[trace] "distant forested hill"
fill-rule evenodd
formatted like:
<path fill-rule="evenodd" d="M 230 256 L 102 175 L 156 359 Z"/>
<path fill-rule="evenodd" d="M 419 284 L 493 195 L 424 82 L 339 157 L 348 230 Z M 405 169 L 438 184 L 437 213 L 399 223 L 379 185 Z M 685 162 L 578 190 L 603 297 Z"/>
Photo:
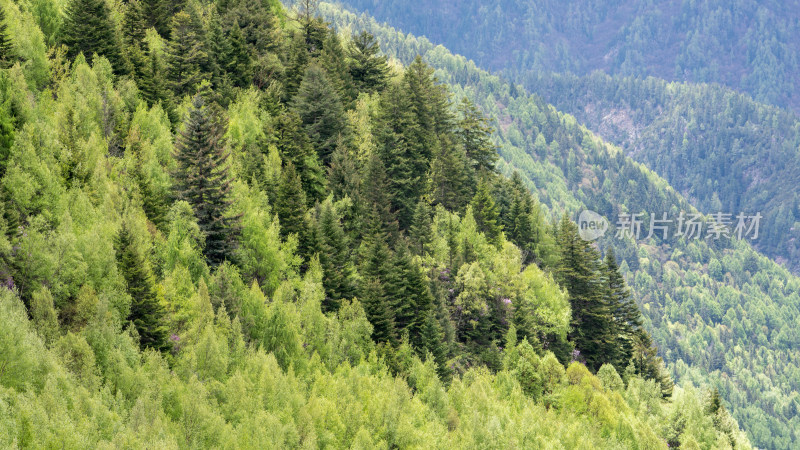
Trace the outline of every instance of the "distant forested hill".
<path fill-rule="evenodd" d="M 669 80 L 697 82 L 716 82 L 752 94 L 758 101 L 800 109 L 798 54 L 800 50 L 800 4 L 797 0 L 783 1 L 737 0 L 596 1 L 558 0 L 533 1 L 519 0 L 471 1 L 437 0 L 342 0 L 345 4 L 415 35 L 423 36 L 473 60 L 481 67 L 494 70 L 569 72 L 582 75 L 598 70 L 613 74 L 657 77 Z"/>

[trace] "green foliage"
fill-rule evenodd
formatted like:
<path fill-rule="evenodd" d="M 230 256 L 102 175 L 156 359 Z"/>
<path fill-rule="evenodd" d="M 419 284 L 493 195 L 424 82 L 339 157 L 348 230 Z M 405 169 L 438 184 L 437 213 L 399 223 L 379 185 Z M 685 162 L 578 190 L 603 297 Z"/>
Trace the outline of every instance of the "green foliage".
<path fill-rule="evenodd" d="M 229 198 L 230 182 L 227 161 L 229 154 L 224 147 L 222 129 L 218 115 L 206 104 L 202 96 L 195 95 L 184 126 L 176 147 L 175 158 L 178 166 L 175 175 L 175 196 L 180 200 L 185 200 L 192 206 L 205 240 L 204 254 L 212 265 L 218 265 L 227 259 L 231 259 L 235 243 L 235 237 L 238 232 L 238 216 L 231 216 L 228 211 L 231 202 Z"/>
<path fill-rule="evenodd" d="M 151 274 L 147 262 L 142 256 L 127 224 L 123 222 L 114 244 L 116 253 L 117 266 L 125 281 L 126 290 L 131 297 L 130 312 L 128 318 L 136 328 L 140 341 L 141 346 L 165 351 L 167 344 L 167 333 L 164 323 L 164 310 L 157 297 Z"/>
<path fill-rule="evenodd" d="M 61 42 L 68 47 L 68 57 L 72 58 L 82 52 L 90 63 L 94 54 L 106 57 L 117 72 L 121 72 L 123 68 L 118 42 L 116 36 L 114 24 L 108 6 L 104 0 L 71 0 L 66 8 L 63 28 L 61 32 Z"/>
<path fill-rule="evenodd" d="M 710 448 L 725 442 L 748 446 L 734 420 L 720 407 L 715 419 L 705 416 L 706 404 L 695 391 L 678 389 L 666 400 L 650 378 L 666 374 L 645 332 L 639 334 L 641 350 L 626 376 L 627 390 L 604 389 L 604 382 L 578 363 L 565 370 L 559 359 L 569 354 L 570 294 L 557 284 L 548 244 L 556 239 L 538 214 L 538 199 L 522 195 L 530 180 L 510 183 L 484 165 L 474 174 L 447 89 L 421 59 L 387 82 L 351 79 L 353 62 L 327 24 L 309 14 L 289 17 L 276 2 L 221 1 L 206 5 L 143 0 L 109 6 L 128 58 L 138 59 L 134 42 L 144 34 L 150 62 L 117 79 L 106 59 L 62 61 L 54 52 L 53 71 L 38 72 L 33 42 L 44 33 L 9 1 L 9 28 L 19 27 L 25 64 L 7 70 L 2 92 L 13 137 L 2 182 L 0 235 L 0 447 L 365 447 L 480 448 L 484 447 L 663 448 L 667 440 Z M 316 88 L 342 103 L 331 117 L 353 134 L 334 140 L 327 178 L 318 154 L 319 136 L 293 99 L 292 83 L 303 93 L 314 70 L 329 80 Z M 165 51 L 170 70 L 185 62 L 190 78 L 166 76 L 179 96 L 202 93 L 176 107 L 155 76 Z M 438 198 L 433 185 L 455 161 L 462 187 Z M 365 44 L 362 64 L 385 64 L 372 44 Z M 476 174 L 484 180 L 473 208 L 468 207 Z M 490 122 L 473 111 L 472 119 L 482 127 Z M 512 241 L 501 231 L 510 225 L 517 229 Z M 196 75 L 210 78 L 208 83 L 186 81 Z M 178 113 L 186 122 L 173 129 Z"/>

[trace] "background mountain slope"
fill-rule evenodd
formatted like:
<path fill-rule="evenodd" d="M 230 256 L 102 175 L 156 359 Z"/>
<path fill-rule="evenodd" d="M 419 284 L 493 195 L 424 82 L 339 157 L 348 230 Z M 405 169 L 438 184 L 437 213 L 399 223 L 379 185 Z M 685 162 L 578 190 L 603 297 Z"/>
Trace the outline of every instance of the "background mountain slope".
<path fill-rule="evenodd" d="M 798 369 L 800 365 L 799 336 L 793 325 L 800 315 L 800 299 L 796 291 L 800 281 L 779 265 L 760 255 L 745 243 L 724 244 L 704 241 L 649 241 L 640 245 L 608 238 L 602 245 L 613 245 L 630 272 L 629 278 L 648 320 L 647 325 L 679 381 L 715 384 L 755 444 L 767 448 L 790 448 L 798 439 Z M 403 61 L 420 52 L 437 70 L 437 74 L 457 92 L 472 97 L 498 123 L 497 141 L 506 172 L 519 170 L 542 202 L 553 210 L 576 212 L 585 206 L 614 219 L 620 210 L 640 212 L 689 211 L 692 207 L 667 182 L 623 154 L 621 150 L 602 142 L 568 115 L 479 69 L 471 62 L 429 42 L 380 25 L 368 17 L 347 13 L 328 5 L 322 11 L 341 29 L 368 29 L 378 36 L 386 52 Z"/>
<path fill-rule="evenodd" d="M 486 2 L 442 0 L 426 1 L 419 0 L 403 1 L 348 0 L 341 2 L 408 32 L 428 38 L 472 59 L 481 67 L 493 70 L 568 72 L 583 76 L 599 69 L 614 75 L 653 76 L 668 80 L 698 82 L 716 82 L 749 93 L 759 101 L 796 109 L 800 106 L 800 97 L 794 92 L 799 80 L 797 55 L 800 48 L 799 8 L 797 1 L 719 0 L 693 1 L 688 0 L 644 1 L 547 1 L 497 0 Z"/>
<path fill-rule="evenodd" d="M 755 247 L 794 271 L 799 270 L 800 214 L 797 185 L 800 181 L 800 121 L 792 94 L 797 84 L 796 47 L 800 41 L 796 16 L 800 10 L 796 2 L 739 1 L 735 2 L 595 2 L 591 4 L 501 1 L 488 5 L 484 2 L 467 2 L 456 7 L 450 2 L 373 2 L 357 0 L 343 3 L 366 10 L 410 33 L 426 36 L 477 62 L 479 67 L 496 69 L 576 118 L 603 138 L 622 147 L 626 153 L 656 171 L 705 213 L 759 211 L 764 215 L 763 233 Z M 725 85 L 665 83 L 660 79 Z M 794 112 L 770 106 L 794 107 Z"/>

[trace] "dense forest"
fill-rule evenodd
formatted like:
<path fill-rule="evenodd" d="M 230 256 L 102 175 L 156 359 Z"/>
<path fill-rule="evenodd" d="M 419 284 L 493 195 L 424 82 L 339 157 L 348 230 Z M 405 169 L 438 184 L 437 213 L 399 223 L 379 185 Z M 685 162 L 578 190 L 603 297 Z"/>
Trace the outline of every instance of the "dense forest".
<path fill-rule="evenodd" d="M 601 239 L 601 247 L 613 246 L 644 315 L 644 327 L 651 332 L 677 381 L 715 386 L 756 445 L 766 448 L 792 448 L 798 439 L 800 398 L 800 355 L 797 350 L 800 340 L 794 324 L 800 319 L 799 279 L 775 263 L 755 252 L 748 244 L 738 241 L 659 239 L 658 235 L 638 243 L 617 239 Z M 422 54 L 454 92 L 471 97 L 499 126 L 494 138 L 502 157 L 497 166 L 506 174 L 519 173 L 538 198 L 544 210 L 557 219 L 563 211 L 576 212 L 588 207 L 612 219 L 623 211 L 660 212 L 693 211 L 693 207 L 664 180 L 577 124 L 576 118 L 561 113 L 521 88 L 477 69 L 473 63 L 429 42 L 380 25 L 366 16 L 357 16 L 324 4 L 323 13 L 341 29 L 368 30 L 377 35 L 386 52 L 402 61 L 412 61 L 415 54 Z"/>
<path fill-rule="evenodd" d="M 716 1 L 623 2 L 601 1 L 587 6 L 578 1 L 562 2 L 461 2 L 457 8 L 448 1 L 420 2 L 378 2 L 352 0 L 343 2 L 400 28 L 426 37 L 476 61 L 479 67 L 496 69 L 564 112 L 570 113 L 603 138 L 622 147 L 625 153 L 661 175 L 705 213 L 759 211 L 764 215 L 763 231 L 756 248 L 797 273 L 800 235 L 800 209 L 795 186 L 800 180 L 796 154 L 800 145 L 799 95 L 793 92 L 798 83 L 798 8 L 790 3 L 751 1 L 722 2 Z M 663 80 L 683 81 L 720 84 L 669 83 Z M 788 111 L 770 105 L 793 108 Z"/>
<path fill-rule="evenodd" d="M 520 73 L 535 71 L 588 75 L 597 70 L 614 75 L 643 77 L 652 76 L 667 80 L 703 83 L 718 83 L 750 94 L 760 102 L 800 110 L 800 92 L 796 91 L 800 79 L 797 55 L 800 51 L 800 12 L 795 1 L 725 0 L 603 1 L 557 0 L 530 1 L 518 0 L 471 1 L 438 0 L 339 0 L 357 11 L 362 11 L 403 30 L 445 45 L 454 52 L 472 59 L 482 68 Z"/>
<path fill-rule="evenodd" d="M 800 202 L 796 188 L 800 174 L 797 153 L 800 148 L 800 120 L 795 113 L 753 101 L 750 97 L 718 86 L 669 83 L 652 78 L 644 80 L 615 77 L 595 73 L 587 77 L 528 73 L 520 78 L 522 82 L 560 110 L 568 112 L 609 141 L 620 145 L 625 153 L 659 173 L 701 210 L 708 213 L 721 212 L 759 211 L 764 215 L 758 239 L 752 242 L 757 249 L 797 273 L 800 268 Z"/>
<path fill-rule="evenodd" d="M 404 63 L 384 56 L 373 33 L 337 31 L 319 17 L 315 1 L 288 11 L 275 2 L 134 0 L 124 3 L 89 0 L 11 2 L 0 0 L 0 194 L 0 444 L 4 447 L 235 447 L 258 448 L 307 447 L 395 448 L 402 447 L 518 447 L 749 448 L 749 441 L 726 408 L 718 389 L 672 384 L 626 279 L 628 262 L 581 239 L 576 224 L 531 194 L 531 173 L 498 160 L 498 133 L 487 116 L 493 113 L 437 79 L 434 69 L 418 57 Z"/>

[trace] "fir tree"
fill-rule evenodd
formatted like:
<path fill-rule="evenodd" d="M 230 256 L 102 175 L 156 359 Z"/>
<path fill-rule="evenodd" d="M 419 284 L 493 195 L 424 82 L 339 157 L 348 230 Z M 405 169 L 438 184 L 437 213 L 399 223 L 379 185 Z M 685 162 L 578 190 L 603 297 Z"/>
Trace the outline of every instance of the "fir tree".
<path fill-rule="evenodd" d="M 445 344 L 445 336 L 441 326 L 433 311 L 429 311 L 424 316 L 420 340 L 422 344 L 420 348 L 423 354 L 430 353 L 433 357 L 437 367 L 437 372 L 440 378 L 445 381 L 449 380 L 452 374 L 446 364 L 447 360 L 447 350 Z"/>
<path fill-rule="evenodd" d="M 473 215 L 479 231 L 483 232 L 491 243 L 496 246 L 500 245 L 502 237 L 502 226 L 499 222 L 499 217 L 494 200 L 489 190 L 488 184 L 485 181 L 481 180 L 478 185 L 477 191 L 471 202 Z"/>
<path fill-rule="evenodd" d="M 155 288 L 151 273 L 145 259 L 137 249 L 127 224 L 123 222 L 122 226 L 114 241 L 116 254 L 117 266 L 125 281 L 127 291 L 132 299 L 128 320 L 133 323 L 139 335 L 141 346 L 163 351 L 167 349 L 167 334 L 164 324 L 164 310 L 155 294 Z"/>
<path fill-rule="evenodd" d="M 572 310 L 572 330 L 569 336 L 581 354 L 590 370 L 597 370 L 604 362 L 613 361 L 614 347 L 616 343 L 614 325 L 610 309 L 604 297 L 604 291 L 598 265 L 599 255 L 589 242 L 585 241 L 579 236 L 577 226 L 565 215 L 560 222 L 557 237 L 561 258 L 556 269 L 556 278 L 560 285 L 567 289 Z"/>
<path fill-rule="evenodd" d="M 385 237 L 394 236 L 398 231 L 398 225 L 396 217 L 391 208 L 392 204 L 391 199 L 392 198 L 388 191 L 389 182 L 383 162 L 375 153 L 370 155 L 365 168 L 366 172 L 363 178 L 363 185 L 362 190 L 366 204 L 368 219 L 368 226 L 372 233 L 383 232 Z"/>
<path fill-rule="evenodd" d="M 348 59 L 349 73 L 356 87 L 359 92 L 379 92 L 385 88 L 389 71 L 386 57 L 380 54 L 380 49 L 374 36 L 366 31 L 362 31 L 359 35 L 354 35 L 347 52 Z"/>
<path fill-rule="evenodd" d="M 373 341 L 394 344 L 397 340 L 397 335 L 394 323 L 394 315 L 389 294 L 385 285 L 390 273 L 391 252 L 383 239 L 378 235 L 374 235 L 364 241 L 362 245 L 362 261 L 361 270 L 362 280 L 359 291 L 361 300 L 367 317 L 373 327 Z"/>
<path fill-rule="evenodd" d="M 301 119 L 305 130 L 323 165 L 330 165 L 331 156 L 339 139 L 348 135 L 347 125 L 341 102 L 334 88 L 331 84 L 324 70 L 315 64 L 311 64 L 307 68 L 298 92 L 293 102 L 293 108 Z"/>
<path fill-rule="evenodd" d="M 430 185 L 435 202 L 442 205 L 449 210 L 456 211 L 462 211 L 472 196 L 471 175 L 471 169 L 468 165 L 462 148 L 451 143 L 449 139 L 444 139 L 435 153 L 431 164 Z"/>
<path fill-rule="evenodd" d="M 311 205 L 325 198 L 325 179 L 324 172 L 317 155 L 314 151 L 308 138 L 302 127 L 302 122 L 295 112 L 289 111 L 279 115 L 276 126 L 277 146 L 283 161 L 292 161 L 301 179 L 307 202 Z"/>
<path fill-rule="evenodd" d="M 206 48 L 202 24 L 193 7 L 186 11 L 181 11 L 172 18 L 171 25 L 171 37 L 167 45 L 167 59 L 169 64 L 166 73 L 166 78 L 169 86 L 177 97 L 195 93 L 198 85 L 210 75 L 202 70 L 208 65 L 208 56 Z"/>
<path fill-rule="evenodd" d="M 6 172 L 11 154 L 11 150 L 15 137 L 15 124 L 16 122 L 11 105 L 11 101 L 8 92 L 10 86 L 8 74 L 0 73 L 0 98 L 4 98 L 0 106 L 0 179 L 4 176 Z"/>
<path fill-rule="evenodd" d="M 422 198 L 418 203 L 414 213 L 413 221 L 409 230 L 409 236 L 411 240 L 416 246 L 417 253 L 424 256 L 426 250 L 432 239 L 431 235 L 432 219 L 432 211 L 431 206 L 427 199 Z"/>
<path fill-rule="evenodd" d="M 281 235 L 285 238 L 292 234 L 296 235 L 302 240 L 305 233 L 305 222 L 306 200 L 305 193 L 299 176 L 296 172 L 294 165 L 291 161 L 287 161 L 283 168 L 279 185 L 277 191 L 277 197 L 275 203 L 275 210 L 279 218 L 281 229 Z"/>
<path fill-rule="evenodd" d="M 494 131 L 478 108 L 465 96 L 458 108 L 461 115 L 461 119 L 458 123 L 458 134 L 466 153 L 467 158 L 476 172 L 486 171 L 490 172 L 495 171 L 495 164 L 498 156 L 496 148 L 490 139 Z"/>
<path fill-rule="evenodd" d="M 217 265 L 231 257 L 235 246 L 235 237 L 238 232 L 238 217 L 232 217 L 227 213 L 231 202 L 229 198 L 230 182 L 226 161 L 229 155 L 225 148 L 223 141 L 224 129 L 217 114 L 206 105 L 203 96 L 197 94 L 193 99 L 192 106 L 188 113 L 184 129 L 177 140 L 175 156 L 178 168 L 175 177 L 176 198 L 186 200 L 193 208 L 200 227 L 206 238 L 204 252 L 205 256 L 212 265 Z"/>
<path fill-rule="evenodd" d="M 353 279 L 353 269 L 350 262 L 348 249 L 344 232 L 329 200 L 322 204 L 319 220 L 320 251 L 319 258 L 324 274 L 323 285 L 327 294 L 322 306 L 325 312 L 337 310 L 342 300 L 354 298 L 355 290 Z"/>
<path fill-rule="evenodd" d="M 5 10 L 0 5 L 0 69 L 6 69 L 11 67 L 17 59 L 16 53 L 13 45 L 9 37 L 6 22 Z"/>
<path fill-rule="evenodd" d="M 604 277 L 606 285 L 608 298 L 607 302 L 610 307 L 617 337 L 615 349 L 618 356 L 617 361 L 613 362 L 619 371 L 623 371 L 632 357 L 635 331 L 641 327 L 642 323 L 641 314 L 631 295 L 617 264 L 613 249 L 609 248 L 603 264 Z"/>
<path fill-rule="evenodd" d="M 114 28 L 108 7 L 105 0 L 71 0 L 66 8 L 64 21 L 62 26 L 61 39 L 62 43 L 68 47 L 67 57 L 73 58 L 82 52 L 90 64 L 94 53 L 107 58 L 116 72 L 120 72 L 124 69 Z"/>
<path fill-rule="evenodd" d="M 424 189 L 430 161 L 429 148 L 425 148 L 426 142 L 419 140 L 418 127 L 407 93 L 400 86 L 392 86 L 383 93 L 380 103 L 380 110 L 375 132 L 379 145 L 379 154 L 387 175 L 386 192 L 390 193 L 390 203 L 392 210 L 396 214 L 401 229 L 406 229 L 410 224 L 415 206 Z"/>

